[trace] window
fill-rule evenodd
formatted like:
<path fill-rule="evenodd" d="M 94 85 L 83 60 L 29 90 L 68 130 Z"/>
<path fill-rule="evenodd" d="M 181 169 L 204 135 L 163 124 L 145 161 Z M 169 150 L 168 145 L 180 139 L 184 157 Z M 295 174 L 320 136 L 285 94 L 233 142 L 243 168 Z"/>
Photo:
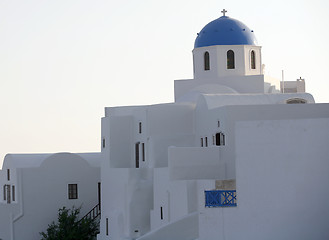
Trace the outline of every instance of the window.
<path fill-rule="evenodd" d="M 145 161 L 145 145 L 146 144 L 142 143 L 142 161 Z"/>
<path fill-rule="evenodd" d="M 251 56 L 251 69 L 256 69 L 256 65 L 255 52 L 253 49 L 251 52 L 250 58 Z"/>
<path fill-rule="evenodd" d="M 286 103 L 289 104 L 303 104 L 307 103 L 307 100 L 299 98 L 294 98 L 286 100 Z"/>
<path fill-rule="evenodd" d="M 103 138 L 102 142 L 102 146 L 104 149 L 106 145 L 105 144 L 105 138 Z"/>
<path fill-rule="evenodd" d="M 228 50 L 230 51 L 227 51 L 227 69 L 235 69 L 235 65 L 234 52 L 232 50 Z"/>
<path fill-rule="evenodd" d="M 68 184 L 68 198 L 71 199 L 78 199 L 78 189 L 77 184 Z"/>
<path fill-rule="evenodd" d="M 220 146 L 220 133 L 216 133 L 216 146 Z"/>
<path fill-rule="evenodd" d="M 6 204 L 10 204 L 11 202 L 11 186 L 9 185 L 4 185 L 4 200 L 8 203 Z"/>
<path fill-rule="evenodd" d="M 15 187 L 13 184 L 12 189 L 12 201 L 15 201 Z"/>
<path fill-rule="evenodd" d="M 135 162 L 136 168 L 139 168 L 139 148 L 140 142 L 137 142 L 135 145 Z"/>
<path fill-rule="evenodd" d="M 3 188 L 3 200 L 6 201 L 6 185 L 4 185 Z"/>
<path fill-rule="evenodd" d="M 99 210 L 101 210 L 101 182 L 98 182 L 98 198 Z"/>
<path fill-rule="evenodd" d="M 163 219 L 163 207 L 160 207 L 160 217 L 162 221 Z"/>
<path fill-rule="evenodd" d="M 195 58 L 193 54 L 193 72 L 195 75 Z"/>
<path fill-rule="evenodd" d="M 7 169 L 7 180 L 10 181 L 10 169 Z"/>
<path fill-rule="evenodd" d="M 142 122 L 139 122 L 139 132 L 141 135 L 142 131 Z"/>
<path fill-rule="evenodd" d="M 217 124 L 218 129 L 220 126 L 220 121 L 218 119 Z"/>
<path fill-rule="evenodd" d="M 106 234 L 108 237 L 109 233 L 109 222 L 107 217 L 106 219 Z"/>
<path fill-rule="evenodd" d="M 205 145 L 207 148 L 208 144 L 208 139 L 209 138 L 205 137 Z"/>
<path fill-rule="evenodd" d="M 201 138 L 201 147 L 203 147 L 203 138 Z"/>
<path fill-rule="evenodd" d="M 220 133 L 216 133 L 216 146 L 220 146 L 225 145 L 225 136 L 221 131 Z"/>
<path fill-rule="evenodd" d="M 210 70 L 210 59 L 209 52 L 205 52 L 204 55 L 204 69 L 205 71 Z"/>

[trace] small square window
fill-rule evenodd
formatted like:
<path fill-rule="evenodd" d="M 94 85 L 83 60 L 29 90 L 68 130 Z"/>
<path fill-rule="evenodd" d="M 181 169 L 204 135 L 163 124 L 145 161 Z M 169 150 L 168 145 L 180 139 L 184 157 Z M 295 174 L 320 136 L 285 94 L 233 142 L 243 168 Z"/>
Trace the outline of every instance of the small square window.
<path fill-rule="evenodd" d="M 71 199 L 78 199 L 78 189 L 77 184 L 68 184 L 68 198 Z"/>

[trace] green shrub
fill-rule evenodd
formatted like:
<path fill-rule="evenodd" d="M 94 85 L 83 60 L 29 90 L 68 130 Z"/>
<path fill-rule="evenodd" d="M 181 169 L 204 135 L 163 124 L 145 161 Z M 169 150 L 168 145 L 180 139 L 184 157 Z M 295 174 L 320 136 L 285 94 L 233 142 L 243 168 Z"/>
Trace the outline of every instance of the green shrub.
<path fill-rule="evenodd" d="M 58 223 L 52 222 L 48 227 L 46 233 L 41 231 L 42 240 L 94 240 L 98 231 L 98 227 L 94 220 L 88 218 L 80 220 L 79 217 L 81 207 L 77 208 L 73 207 L 72 210 L 64 207 L 58 210 Z"/>

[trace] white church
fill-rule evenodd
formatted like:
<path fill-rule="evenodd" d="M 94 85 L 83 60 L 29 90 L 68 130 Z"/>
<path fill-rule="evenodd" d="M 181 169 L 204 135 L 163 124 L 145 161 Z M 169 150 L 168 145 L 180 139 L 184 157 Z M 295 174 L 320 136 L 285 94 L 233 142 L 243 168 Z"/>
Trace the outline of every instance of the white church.
<path fill-rule="evenodd" d="M 305 92 L 304 79 L 282 82 L 279 90 L 269 82 L 270 77 L 264 75 L 260 46 L 258 46 L 254 32 L 243 23 L 226 15 L 223 9 L 223 16 L 207 24 L 197 35 L 193 51 L 194 79 L 175 80 L 175 102 L 158 105 L 114 107 L 105 108 L 105 115 L 102 119 L 101 152 L 78 156 L 85 159 L 84 170 L 92 172 L 93 185 L 81 185 L 81 191 L 89 193 L 80 199 L 88 207 L 82 209 L 87 213 L 96 203 L 101 212 L 99 240 L 191 240 L 230 239 L 234 240 L 249 239 L 257 240 L 298 239 L 329 240 L 329 104 L 317 104 L 311 94 Z M 0 226 L 0 240 L 22 240 L 16 236 L 21 232 L 29 232 L 33 225 L 37 232 L 45 231 L 47 224 L 34 224 L 18 225 L 20 219 L 33 219 L 27 206 L 22 211 L 9 214 L 16 222 L 9 221 L 10 232 Z M 15 204 L 22 204 L 28 193 L 22 185 L 16 187 L 21 195 L 13 203 L 8 203 L 8 187 L 3 187 L 0 209 L 8 209 Z M 63 173 L 64 183 L 56 188 L 69 193 L 68 184 L 77 184 L 70 174 L 81 176 L 79 170 Z M 2 171 L 3 176 L 12 171 L 24 172 L 17 166 L 9 164 L 14 157 L 5 159 Z M 68 205 L 66 193 L 55 197 L 49 195 L 45 201 L 55 201 Z M 0 186 L 8 186 L 6 177 L 0 179 Z M 52 162 L 66 168 L 65 161 Z M 26 159 L 25 165 L 36 163 Z M 36 188 L 34 195 L 42 194 Z M 27 159 L 34 159 L 35 155 L 31 154 Z M 5 221 L 0 213 L 0 223 Z M 46 211 L 37 214 L 43 214 L 49 218 Z M 100 173 L 97 180 L 97 168 Z M 22 184 L 21 178 L 16 184 Z"/>

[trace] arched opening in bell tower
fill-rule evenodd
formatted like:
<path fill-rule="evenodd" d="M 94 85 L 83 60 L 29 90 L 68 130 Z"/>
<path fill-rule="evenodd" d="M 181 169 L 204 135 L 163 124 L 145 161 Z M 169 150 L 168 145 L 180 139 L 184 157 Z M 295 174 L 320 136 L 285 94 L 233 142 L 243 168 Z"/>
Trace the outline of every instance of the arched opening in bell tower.
<path fill-rule="evenodd" d="M 209 53 L 207 50 L 204 54 L 204 69 L 205 71 L 210 70 L 210 58 Z"/>
<path fill-rule="evenodd" d="M 227 69 L 235 69 L 235 62 L 234 51 L 232 50 L 228 50 L 227 53 Z"/>
<path fill-rule="evenodd" d="M 255 52 L 253 49 L 250 54 L 251 65 L 251 69 L 256 69 L 256 65 Z"/>

